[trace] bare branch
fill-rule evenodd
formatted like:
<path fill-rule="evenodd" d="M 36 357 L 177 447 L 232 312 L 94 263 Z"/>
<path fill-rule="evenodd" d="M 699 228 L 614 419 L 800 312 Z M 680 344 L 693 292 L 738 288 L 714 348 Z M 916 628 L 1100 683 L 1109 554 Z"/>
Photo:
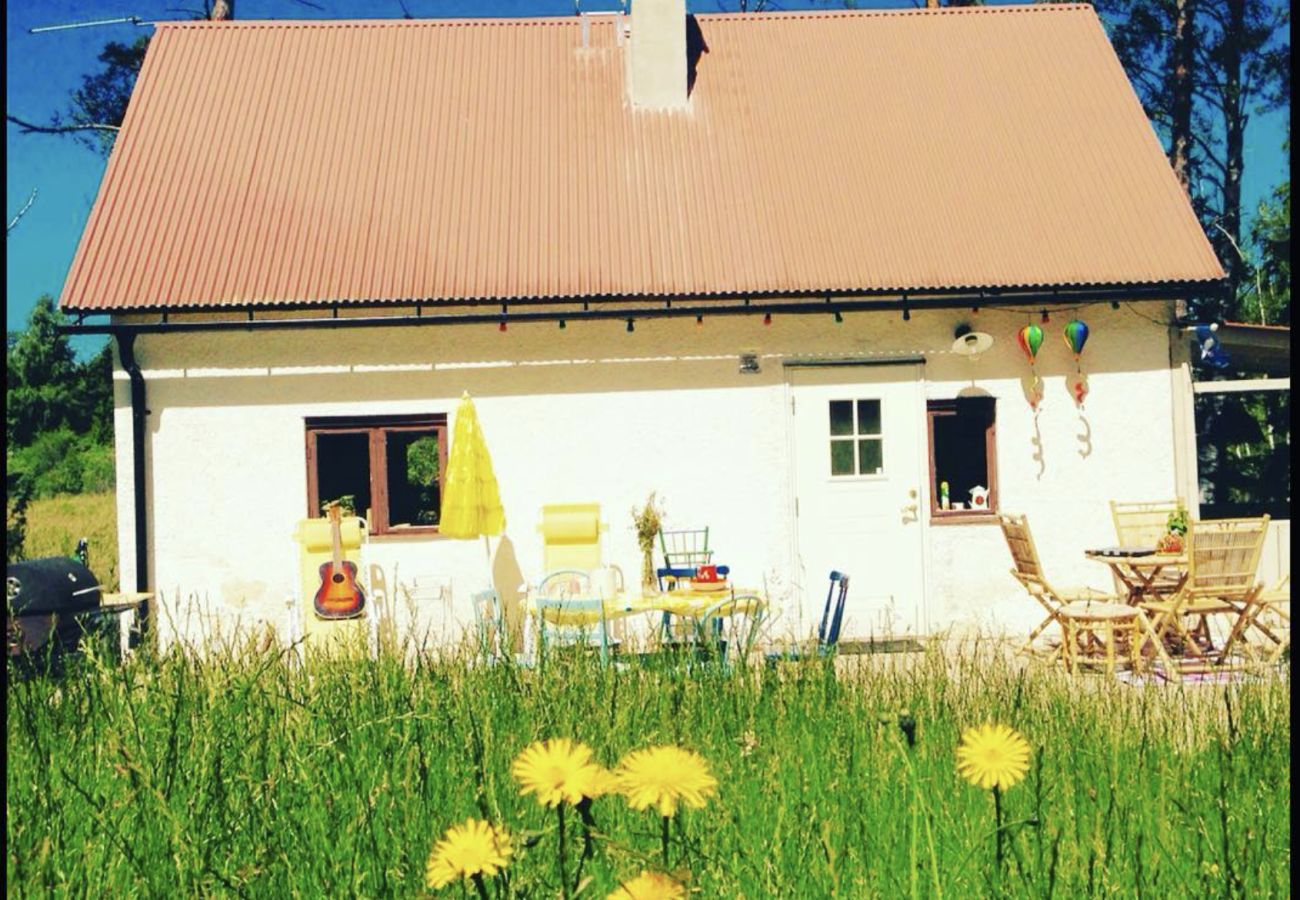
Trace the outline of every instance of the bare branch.
<path fill-rule="evenodd" d="M 23 206 L 9 223 L 7 224 L 6 235 L 13 230 L 20 220 L 27 212 L 33 204 L 37 194 L 37 189 L 34 188 Z"/>
<path fill-rule="evenodd" d="M 111 132 L 115 133 L 120 130 L 119 126 L 99 123 L 95 123 L 60 125 L 40 125 L 23 120 L 15 116 L 7 114 L 6 119 L 20 127 L 24 133 L 37 133 L 56 134 L 90 130 Z"/>

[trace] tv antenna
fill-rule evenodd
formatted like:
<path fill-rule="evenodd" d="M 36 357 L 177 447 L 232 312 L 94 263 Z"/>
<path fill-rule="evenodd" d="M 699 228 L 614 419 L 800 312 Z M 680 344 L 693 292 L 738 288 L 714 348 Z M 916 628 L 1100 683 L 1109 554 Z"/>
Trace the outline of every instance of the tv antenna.
<path fill-rule="evenodd" d="M 122 24 L 129 24 L 137 26 L 150 26 L 156 23 L 144 21 L 141 17 L 132 15 L 127 17 L 112 19 L 29 28 L 28 33 L 35 34 L 80 28 Z"/>

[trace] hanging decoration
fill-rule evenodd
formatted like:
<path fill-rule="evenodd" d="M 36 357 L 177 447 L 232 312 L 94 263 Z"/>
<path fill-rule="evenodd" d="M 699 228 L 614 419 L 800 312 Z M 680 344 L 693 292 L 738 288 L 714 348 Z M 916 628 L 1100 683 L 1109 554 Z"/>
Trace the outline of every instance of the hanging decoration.
<path fill-rule="evenodd" d="M 1082 370 L 1080 358 L 1089 335 L 1088 326 L 1082 320 L 1074 319 L 1067 323 L 1063 330 L 1063 338 L 1067 347 L 1073 355 L 1076 363 L 1076 375 L 1070 380 L 1071 389 L 1076 405 L 1082 407 L 1088 391 L 1088 387 L 1086 374 Z"/>
<path fill-rule="evenodd" d="M 1036 411 L 1043 395 L 1042 381 L 1037 374 L 1035 365 L 1036 356 L 1043 341 L 1043 331 L 1039 326 L 1031 323 L 1025 326 L 1017 332 L 1017 343 L 1025 354 L 1030 364 L 1030 374 L 1025 389 L 1026 398 L 1032 408 Z"/>

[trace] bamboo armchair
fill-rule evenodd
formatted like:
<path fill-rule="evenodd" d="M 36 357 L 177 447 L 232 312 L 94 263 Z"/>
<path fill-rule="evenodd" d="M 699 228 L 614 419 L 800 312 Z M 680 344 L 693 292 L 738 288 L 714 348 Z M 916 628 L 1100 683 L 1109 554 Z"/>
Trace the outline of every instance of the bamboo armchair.
<path fill-rule="evenodd" d="M 1182 588 L 1170 598 L 1144 602 L 1140 606 L 1152 615 L 1154 628 L 1162 642 L 1172 637 L 1193 660 L 1193 668 L 1209 665 L 1218 668 L 1226 663 L 1234 646 L 1252 625 L 1277 641 L 1277 637 L 1258 620 L 1261 610 L 1260 597 L 1264 589 L 1256 575 L 1270 520 L 1266 517 L 1192 522 L 1187 535 L 1188 576 Z M 1217 651 L 1213 648 L 1208 623 L 1211 616 L 1233 616 L 1233 624 L 1222 646 Z M 1196 626 L 1189 630 L 1185 619 L 1197 619 Z"/>
<path fill-rule="evenodd" d="M 1178 509 L 1181 500 L 1172 500 L 1132 502 L 1109 501 L 1118 545 L 1126 547 L 1155 547 L 1162 536 L 1166 533 L 1168 517 Z M 1176 587 L 1181 578 L 1180 572 L 1163 572 L 1155 577 L 1152 587 L 1163 593 L 1171 593 Z"/>
<path fill-rule="evenodd" d="M 1289 613 L 1290 591 L 1288 574 L 1272 587 L 1260 592 L 1256 602 L 1239 621 L 1240 638 L 1244 649 L 1254 658 L 1270 665 L 1276 664 L 1289 648 L 1290 617 Z M 1265 652 L 1261 653 L 1254 643 L 1248 640 L 1247 629 L 1253 629 L 1272 642 L 1272 647 L 1260 643 Z"/>
<path fill-rule="evenodd" d="M 1045 610 L 1048 615 L 1031 633 L 1019 652 L 1034 656 L 1033 642 L 1054 623 L 1061 629 L 1062 643 L 1048 654 L 1049 661 L 1060 659 L 1068 670 L 1100 660 L 1106 669 L 1113 672 L 1122 651 L 1135 669 L 1142 663 L 1141 649 L 1146 640 L 1151 640 L 1163 658 L 1163 651 L 1150 622 L 1143 611 L 1117 601 L 1116 597 L 1089 588 L 1057 589 L 1046 579 L 1026 516 L 999 514 L 998 519 L 1015 565 L 1010 573 Z"/>
<path fill-rule="evenodd" d="M 1159 539 L 1166 531 L 1168 516 L 1176 511 L 1179 501 L 1175 500 L 1145 502 L 1126 502 L 1110 501 L 1110 507 L 1118 542 L 1122 546 L 1143 547 L 1147 546 L 1154 547 Z"/>

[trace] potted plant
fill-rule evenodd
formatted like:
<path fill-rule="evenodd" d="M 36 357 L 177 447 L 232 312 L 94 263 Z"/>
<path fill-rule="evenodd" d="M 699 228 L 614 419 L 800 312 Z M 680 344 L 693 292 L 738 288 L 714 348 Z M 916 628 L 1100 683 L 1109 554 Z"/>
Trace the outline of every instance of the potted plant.
<path fill-rule="evenodd" d="M 1189 517 L 1187 511 L 1181 502 L 1177 506 L 1175 511 L 1169 514 L 1166 525 L 1166 532 L 1157 543 L 1157 552 L 1164 554 L 1177 554 L 1183 552 L 1185 548 L 1185 538 L 1189 525 Z"/>

